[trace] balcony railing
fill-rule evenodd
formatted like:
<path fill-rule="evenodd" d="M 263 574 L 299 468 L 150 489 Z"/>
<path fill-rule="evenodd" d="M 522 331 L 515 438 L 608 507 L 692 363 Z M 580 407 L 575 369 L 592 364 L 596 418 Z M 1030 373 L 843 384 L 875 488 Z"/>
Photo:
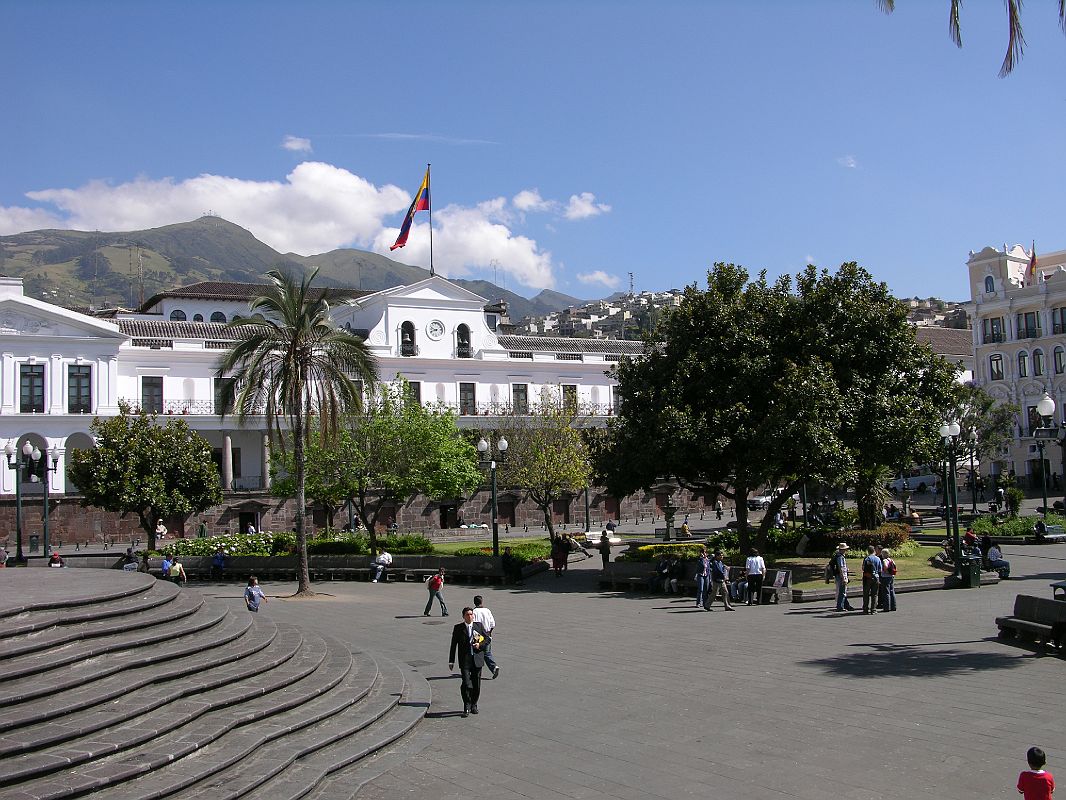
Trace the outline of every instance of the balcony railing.
<path fill-rule="evenodd" d="M 1023 328 L 1019 329 L 1017 337 L 1019 340 L 1024 339 L 1040 338 L 1043 334 L 1039 328 Z"/>
<path fill-rule="evenodd" d="M 216 402 L 212 400 L 164 400 L 160 411 L 153 412 L 165 415 L 215 415 L 219 413 Z M 141 399 L 123 398 L 119 401 L 128 405 L 135 413 L 139 413 L 142 407 Z"/>
<path fill-rule="evenodd" d="M 426 408 L 452 411 L 462 416 L 535 416 L 544 412 L 558 410 L 560 406 L 559 402 L 551 403 L 537 403 L 513 404 L 500 402 L 478 403 L 446 403 L 433 401 L 425 403 Z M 618 413 L 617 407 L 609 403 L 572 403 L 568 402 L 563 405 L 568 411 L 579 416 L 612 416 Z"/>
<path fill-rule="evenodd" d="M 233 478 L 233 489 L 236 491 L 252 491 L 264 489 L 262 476 L 256 475 L 245 475 Z"/>
<path fill-rule="evenodd" d="M 993 332 L 991 333 L 985 333 L 983 337 L 983 344 L 1002 343 L 1006 340 L 1003 334 L 999 332 Z"/>
<path fill-rule="evenodd" d="M 472 357 L 472 348 L 470 343 L 463 342 L 459 342 L 457 346 L 457 357 L 467 359 Z"/>

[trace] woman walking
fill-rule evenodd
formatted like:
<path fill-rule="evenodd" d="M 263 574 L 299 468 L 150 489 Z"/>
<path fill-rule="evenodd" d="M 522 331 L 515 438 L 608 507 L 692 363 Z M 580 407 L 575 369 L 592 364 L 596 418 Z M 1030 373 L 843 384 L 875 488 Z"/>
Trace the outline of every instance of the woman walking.
<path fill-rule="evenodd" d="M 426 583 L 429 595 L 424 611 L 424 616 L 430 616 L 433 600 L 437 599 L 441 607 L 442 617 L 448 616 L 448 612 L 442 592 L 444 581 L 445 569 L 440 567 L 437 573 L 429 577 Z"/>

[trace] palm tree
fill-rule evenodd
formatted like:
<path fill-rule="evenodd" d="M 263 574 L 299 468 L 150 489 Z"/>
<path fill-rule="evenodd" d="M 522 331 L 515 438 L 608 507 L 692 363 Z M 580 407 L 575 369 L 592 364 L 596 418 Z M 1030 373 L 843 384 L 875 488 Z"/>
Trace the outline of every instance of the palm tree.
<path fill-rule="evenodd" d="M 1021 0 L 1004 0 L 1008 19 L 1008 48 L 999 75 L 1003 78 L 1010 73 L 1021 58 L 1025 46 L 1025 42 L 1021 22 Z M 962 47 L 961 29 L 959 19 L 959 13 L 962 0 L 950 0 L 949 15 L 949 35 L 957 47 Z M 1066 30 L 1066 0 L 1058 0 L 1058 9 L 1060 25 Z M 890 14 L 894 9 L 894 0 L 876 0 L 881 10 Z"/>
<path fill-rule="evenodd" d="M 359 380 L 368 385 L 376 381 L 376 364 L 362 339 L 334 325 L 324 291 L 310 288 L 318 272 L 317 267 L 301 280 L 275 269 L 266 274 L 272 284 L 250 303 L 251 316 L 233 319 L 226 327 L 236 335 L 236 344 L 220 359 L 216 377 L 223 379 L 220 398 L 222 416 L 235 410 L 242 425 L 248 416 L 265 414 L 271 441 L 276 436 L 285 447 L 286 427 L 291 438 L 296 490 L 295 529 L 299 562 L 297 595 L 311 595 L 304 520 L 305 494 L 305 436 L 316 415 L 323 437 L 333 436 L 345 411 L 359 409 L 363 400 Z M 330 290 L 330 298 L 342 302 L 350 296 L 342 290 Z"/>

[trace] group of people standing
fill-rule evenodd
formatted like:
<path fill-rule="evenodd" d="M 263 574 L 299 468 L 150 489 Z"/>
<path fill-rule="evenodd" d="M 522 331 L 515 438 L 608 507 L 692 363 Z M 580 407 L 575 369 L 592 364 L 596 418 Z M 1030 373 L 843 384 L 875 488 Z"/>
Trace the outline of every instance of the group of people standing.
<path fill-rule="evenodd" d="M 898 568 L 891 556 L 891 550 L 875 545 L 870 545 L 862 562 L 862 578 L 863 614 L 873 614 L 880 610 L 884 612 L 897 610 L 894 583 Z M 827 567 L 827 579 L 836 581 L 836 612 L 854 611 L 847 597 L 847 589 L 850 582 L 849 570 L 846 557 L 850 548 L 848 544 L 840 542 Z"/>

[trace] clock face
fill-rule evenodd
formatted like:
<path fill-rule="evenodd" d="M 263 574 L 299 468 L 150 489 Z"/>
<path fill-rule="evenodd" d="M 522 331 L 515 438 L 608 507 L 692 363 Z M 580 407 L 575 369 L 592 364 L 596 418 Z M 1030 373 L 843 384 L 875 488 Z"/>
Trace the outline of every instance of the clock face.
<path fill-rule="evenodd" d="M 437 340 L 442 338 L 445 332 L 444 324 L 438 320 L 433 320 L 428 323 L 426 331 L 430 339 Z"/>

